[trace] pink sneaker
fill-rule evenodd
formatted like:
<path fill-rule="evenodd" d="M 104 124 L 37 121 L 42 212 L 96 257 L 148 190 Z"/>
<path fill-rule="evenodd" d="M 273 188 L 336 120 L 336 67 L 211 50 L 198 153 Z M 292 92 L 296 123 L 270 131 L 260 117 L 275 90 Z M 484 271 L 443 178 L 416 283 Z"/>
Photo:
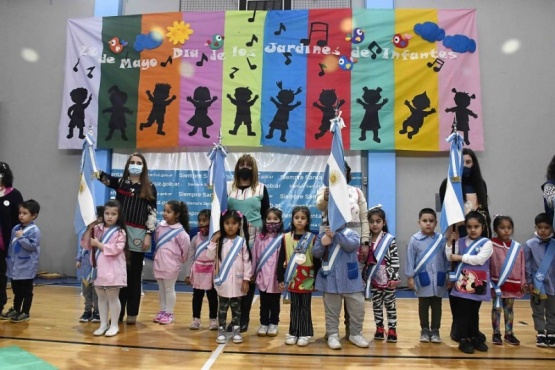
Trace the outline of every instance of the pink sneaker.
<path fill-rule="evenodd" d="M 159 321 L 159 324 L 164 325 L 170 324 L 174 322 L 175 321 L 174 316 L 172 313 L 167 313 L 167 311 Z"/>
<path fill-rule="evenodd" d="M 161 311 L 158 313 L 157 314 L 153 320 L 153 322 L 158 323 L 160 322 L 161 318 L 165 315 L 165 311 Z"/>

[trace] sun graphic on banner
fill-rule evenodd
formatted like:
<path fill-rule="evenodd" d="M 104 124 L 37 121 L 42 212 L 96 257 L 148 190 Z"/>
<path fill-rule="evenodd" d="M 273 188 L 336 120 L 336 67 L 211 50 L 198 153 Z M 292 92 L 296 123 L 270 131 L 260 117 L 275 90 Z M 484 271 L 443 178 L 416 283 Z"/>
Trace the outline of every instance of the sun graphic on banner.
<path fill-rule="evenodd" d="M 174 21 L 172 26 L 167 27 L 168 33 L 166 33 L 166 37 L 168 37 L 169 41 L 173 43 L 173 45 L 177 45 L 178 43 L 183 44 L 188 40 L 190 35 L 195 31 L 190 28 L 190 24 L 186 23 L 183 21 L 180 22 Z"/>
<path fill-rule="evenodd" d="M 330 186 L 332 186 L 337 184 L 340 182 L 341 176 L 342 175 L 339 171 L 335 170 L 332 170 L 329 175 L 329 182 Z"/>

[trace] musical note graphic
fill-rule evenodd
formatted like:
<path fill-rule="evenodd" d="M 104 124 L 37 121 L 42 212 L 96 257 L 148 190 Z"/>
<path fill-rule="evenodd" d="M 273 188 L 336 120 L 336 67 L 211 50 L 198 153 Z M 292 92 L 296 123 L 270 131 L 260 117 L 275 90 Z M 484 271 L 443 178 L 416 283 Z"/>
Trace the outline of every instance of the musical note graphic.
<path fill-rule="evenodd" d="M 252 17 L 248 18 L 248 22 L 252 23 L 253 22 L 255 21 L 256 13 L 258 5 L 259 2 L 255 2 L 255 6 L 254 11 Z"/>
<path fill-rule="evenodd" d="M 428 67 L 430 68 L 435 65 L 437 64 L 437 66 L 433 67 L 433 71 L 437 73 L 438 72 L 441 70 L 445 62 L 442 59 L 438 58 L 437 57 L 433 63 L 429 62 L 427 64 Z"/>
<path fill-rule="evenodd" d="M 169 56 L 167 60 L 164 62 L 162 62 L 160 63 L 162 67 L 166 67 L 168 63 L 171 65 L 173 61 L 172 56 Z"/>
<path fill-rule="evenodd" d="M 78 71 L 77 65 L 78 66 L 80 62 L 80 58 L 78 58 L 78 60 L 74 67 L 73 66 L 73 71 L 76 72 Z"/>
<path fill-rule="evenodd" d="M 291 59 L 290 58 L 292 55 L 292 53 L 288 52 L 284 52 L 283 54 L 285 57 L 286 58 L 285 65 L 289 65 L 291 63 Z"/>
<path fill-rule="evenodd" d="M 278 30 L 274 32 L 274 35 L 278 36 L 281 35 L 282 30 L 283 31 L 286 31 L 286 28 L 284 24 L 282 23 L 281 22 Z"/>
<path fill-rule="evenodd" d="M 92 73 L 95 68 L 95 66 L 93 66 L 86 69 L 90 72 L 87 75 L 88 78 L 91 79 L 93 78 L 93 74 Z"/>
<path fill-rule="evenodd" d="M 234 76 L 237 71 L 239 71 L 239 68 L 233 67 L 232 68 L 233 72 L 229 74 L 229 77 L 232 79 L 234 79 L 235 76 Z"/>
<path fill-rule="evenodd" d="M 208 58 L 206 54 L 204 53 L 203 53 L 200 61 L 196 62 L 196 65 L 200 67 L 203 66 L 204 61 L 208 61 Z"/>
<path fill-rule="evenodd" d="M 317 40 L 316 44 L 321 47 L 327 46 L 328 42 L 328 25 L 327 23 L 319 22 L 312 22 L 311 25 L 310 29 L 310 33 L 308 39 L 301 39 L 300 42 L 304 45 L 306 46 L 310 44 L 313 34 L 314 33 L 323 33 L 325 34 L 325 38 Z"/>
<path fill-rule="evenodd" d="M 254 43 L 254 42 L 258 42 L 258 39 L 256 35 L 254 34 L 253 33 L 251 40 L 252 41 L 247 42 L 246 45 L 248 47 L 252 47 Z"/>
<path fill-rule="evenodd" d="M 327 69 L 327 66 L 325 64 L 319 63 L 320 70 L 319 75 L 321 77 L 325 75 L 325 73 L 324 69 Z"/>
<path fill-rule="evenodd" d="M 251 70 L 255 70 L 257 67 L 257 65 L 251 63 L 248 57 L 247 60 L 247 61 Z"/>
<path fill-rule="evenodd" d="M 377 55 L 382 53 L 382 48 L 378 45 L 376 41 L 374 41 L 368 45 L 368 48 L 372 54 L 371 57 L 372 59 L 376 59 Z M 375 47 L 376 51 L 373 50 Z"/>

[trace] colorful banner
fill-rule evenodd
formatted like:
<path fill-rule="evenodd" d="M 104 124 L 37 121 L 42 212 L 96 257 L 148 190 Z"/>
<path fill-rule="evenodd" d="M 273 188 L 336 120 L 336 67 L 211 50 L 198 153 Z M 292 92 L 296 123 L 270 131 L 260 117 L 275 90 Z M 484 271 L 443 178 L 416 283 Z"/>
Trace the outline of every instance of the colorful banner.
<path fill-rule="evenodd" d="M 91 130 L 100 148 L 177 148 L 212 145 L 220 135 L 225 146 L 329 149 L 331 145 L 330 121 L 339 109 L 348 128 L 342 132 L 345 148 L 355 150 L 448 151 L 445 140 L 455 123 L 468 148 L 484 150 L 476 10 L 398 9 L 314 9 L 308 10 L 168 13 L 68 20 L 64 91 L 59 131 L 59 149 L 80 149 L 84 130 Z"/>

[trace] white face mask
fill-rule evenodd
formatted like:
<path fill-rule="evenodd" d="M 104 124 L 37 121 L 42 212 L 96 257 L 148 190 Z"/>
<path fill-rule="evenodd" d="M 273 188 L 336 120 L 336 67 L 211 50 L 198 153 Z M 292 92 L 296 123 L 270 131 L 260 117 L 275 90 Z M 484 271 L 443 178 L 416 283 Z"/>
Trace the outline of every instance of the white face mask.
<path fill-rule="evenodd" d="M 130 174 L 135 175 L 139 175 L 142 173 L 143 167 L 142 165 L 132 164 L 130 164 L 128 168 Z"/>

